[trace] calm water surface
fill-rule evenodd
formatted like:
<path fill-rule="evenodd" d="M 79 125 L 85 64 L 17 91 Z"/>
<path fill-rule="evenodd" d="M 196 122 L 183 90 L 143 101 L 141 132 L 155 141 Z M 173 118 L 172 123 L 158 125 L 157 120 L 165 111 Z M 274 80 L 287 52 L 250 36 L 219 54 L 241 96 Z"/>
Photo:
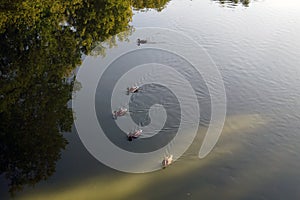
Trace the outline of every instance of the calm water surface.
<path fill-rule="evenodd" d="M 57 164 L 55 174 L 45 181 L 40 182 L 33 188 L 27 188 L 23 191 L 16 194 L 16 199 L 167 199 L 300 199 L 300 136 L 299 132 L 300 124 L 300 5 L 296 0 L 282 1 L 278 0 L 260 1 L 251 1 L 247 7 L 240 4 L 234 5 L 230 3 L 221 4 L 217 1 L 195 1 L 173 0 L 162 11 L 150 10 L 146 12 L 135 11 L 131 24 L 135 27 L 161 27 L 183 32 L 201 44 L 208 52 L 218 67 L 223 78 L 227 97 L 227 115 L 225 125 L 221 137 L 213 151 L 205 159 L 198 159 L 198 153 L 208 122 L 210 105 L 206 86 L 196 88 L 203 97 L 203 113 L 200 130 L 191 148 L 168 169 L 146 174 L 130 174 L 118 172 L 103 165 L 90 155 L 81 142 L 74 127 L 72 132 L 63 134 L 69 143 Z M 138 110 L 140 115 L 134 116 L 138 123 L 149 124 L 149 119 L 140 117 L 155 100 L 155 94 L 159 95 L 164 94 L 167 99 L 173 96 L 166 89 L 153 85 L 145 89 L 153 96 L 137 96 L 132 109 Z M 5 199 L 9 198 L 5 181 L 1 178 L 1 196 Z M 181 109 L 174 109 L 168 123 L 176 121 L 176 117 Z M 172 134 L 176 127 L 162 129 L 168 134 Z M 192 80 L 194 74 L 190 72 L 186 76 Z M 168 102 L 176 107 L 176 100 Z M 133 148 L 127 144 L 123 144 L 125 148 Z M 116 137 L 114 142 L 122 145 Z"/>

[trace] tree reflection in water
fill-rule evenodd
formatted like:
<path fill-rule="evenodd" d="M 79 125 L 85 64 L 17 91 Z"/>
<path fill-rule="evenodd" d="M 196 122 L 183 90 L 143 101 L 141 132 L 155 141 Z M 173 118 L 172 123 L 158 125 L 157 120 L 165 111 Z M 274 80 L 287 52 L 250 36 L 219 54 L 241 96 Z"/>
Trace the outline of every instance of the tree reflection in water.
<path fill-rule="evenodd" d="M 248 7 L 250 2 L 250 0 L 211 0 L 214 1 L 218 2 L 223 5 L 227 5 L 231 7 L 235 6 L 239 4 L 243 4 L 241 5 Z"/>
<path fill-rule="evenodd" d="M 149 9 L 154 9 L 158 11 L 158 12 L 162 11 L 165 8 L 166 4 L 171 0 L 134 0 L 132 1 L 134 9 L 137 10 L 147 11 Z"/>
<path fill-rule="evenodd" d="M 110 0 L 50 0 L 20 0 L 12 1 L 0 0 L 0 87 L 0 173 L 8 179 L 11 194 L 21 189 L 26 185 L 33 185 L 42 180 L 46 179 L 55 172 L 56 162 L 61 158 L 61 151 L 66 147 L 67 143 L 61 132 L 70 131 L 73 122 L 71 109 L 66 105 L 71 98 L 74 76 L 72 72 L 76 66 L 80 66 L 82 54 L 90 54 L 92 50 L 98 43 L 112 37 L 116 34 L 130 29 L 129 23 L 132 18 L 132 6 L 138 9 L 151 8 L 162 10 L 168 1 L 153 0 L 149 1 Z M 112 45 L 115 39 L 111 39 Z"/>

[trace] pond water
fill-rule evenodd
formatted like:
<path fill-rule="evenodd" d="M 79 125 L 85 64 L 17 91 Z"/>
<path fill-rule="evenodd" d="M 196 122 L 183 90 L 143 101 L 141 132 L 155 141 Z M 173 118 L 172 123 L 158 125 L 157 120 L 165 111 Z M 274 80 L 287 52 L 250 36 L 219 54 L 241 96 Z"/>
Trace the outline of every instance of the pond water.
<path fill-rule="evenodd" d="M 71 132 L 64 132 L 63 136 L 68 142 L 55 166 L 55 172 L 44 180 L 36 183 L 34 187 L 25 187 L 22 191 L 14 193 L 17 199 L 175 199 L 300 199 L 300 133 L 300 11 L 300 3 L 295 0 L 282 1 L 278 0 L 254 1 L 238 3 L 205 0 L 201 1 L 172 0 L 162 9 L 134 9 L 131 24 L 133 28 L 153 27 L 169 29 L 182 33 L 198 43 L 208 54 L 220 72 L 226 93 L 226 118 L 221 135 L 215 147 L 206 157 L 199 159 L 198 154 L 211 118 L 211 106 L 210 93 L 203 79 L 190 67 L 188 62 L 171 53 L 152 50 L 157 46 L 156 41 L 166 42 L 170 46 L 182 45 L 187 49 L 189 44 L 170 39 L 158 40 L 156 36 L 144 34 L 149 43 L 136 45 L 137 31 L 129 34 L 129 41 L 117 41 L 118 46 L 107 49 L 106 56 L 85 56 L 85 60 L 79 68 L 91 65 L 86 60 L 97 60 L 100 70 L 102 61 L 121 48 L 138 48 L 141 55 L 128 53 L 126 59 L 113 63 L 97 86 L 95 97 L 97 118 L 104 128 L 117 134 L 107 137 L 115 144 L 129 151 L 136 152 L 146 152 L 160 148 L 173 138 L 178 129 L 179 116 L 182 112 L 179 100 L 173 96 L 182 95 L 190 111 L 184 124 L 189 127 L 193 122 L 192 118 L 193 112 L 199 106 L 201 113 L 199 130 L 190 148 L 167 169 L 146 173 L 136 174 L 121 172 L 104 165 L 90 154 L 81 141 L 74 125 Z M 141 91 L 132 95 L 127 95 L 120 90 L 114 91 L 116 95 L 123 95 L 125 100 L 117 99 L 112 103 L 114 108 L 118 105 L 128 107 L 131 113 L 116 121 L 111 119 L 110 100 L 112 93 L 109 87 L 127 71 L 131 69 L 125 67 L 145 63 L 152 63 L 154 58 L 159 63 L 171 66 L 177 70 L 181 70 L 184 78 L 189 81 L 199 99 L 199 105 L 193 103 L 192 96 L 179 86 L 183 84 L 180 78 L 176 78 L 171 69 L 149 66 L 149 72 L 137 71 L 128 76 L 129 82 L 121 82 L 125 88 L 131 84 L 141 85 Z M 133 128 L 127 124 L 130 117 L 138 128 L 150 125 L 141 138 L 129 144 L 122 131 L 129 131 Z M 154 76 L 159 80 L 166 80 L 173 87 L 178 89 L 176 94 L 169 88 L 159 84 L 144 84 L 150 76 Z M 1 199 L 9 199 L 7 180 L 1 174 Z M 51 138 L 46 138 L 39 145 L 51 143 Z M 192 57 L 197 58 L 200 54 L 189 52 Z M 116 127 L 116 122 L 124 126 L 122 130 Z M 157 117 L 157 121 L 149 117 L 148 113 Z M 86 79 L 91 78 L 93 74 L 86 74 Z M 158 135 L 150 135 L 161 129 Z M 17 118 L 11 124 L 18 124 Z M 164 111 L 169 115 L 164 119 Z M 33 100 L 40 97 L 34 95 Z M 40 128 L 49 126 L 42 124 Z M 40 156 L 53 156 L 47 154 Z"/>

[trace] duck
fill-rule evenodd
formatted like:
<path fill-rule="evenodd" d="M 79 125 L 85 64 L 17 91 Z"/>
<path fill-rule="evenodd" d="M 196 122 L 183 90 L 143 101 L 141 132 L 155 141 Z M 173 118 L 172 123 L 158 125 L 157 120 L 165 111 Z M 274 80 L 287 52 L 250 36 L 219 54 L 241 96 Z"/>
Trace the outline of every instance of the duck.
<path fill-rule="evenodd" d="M 120 108 L 120 109 L 113 112 L 112 115 L 113 113 L 113 118 L 116 119 L 117 117 L 124 116 L 128 111 L 128 109 L 126 108 Z"/>
<path fill-rule="evenodd" d="M 140 46 L 140 44 L 146 44 L 147 42 L 147 40 L 142 40 L 138 38 L 137 41 L 137 45 Z"/>
<path fill-rule="evenodd" d="M 127 88 L 129 94 L 130 93 L 134 93 L 138 92 L 139 88 L 139 86 L 133 86 L 129 88 Z"/>
<path fill-rule="evenodd" d="M 128 140 L 131 141 L 134 139 L 138 138 L 142 133 L 142 130 L 140 129 L 137 130 L 133 132 L 130 132 L 128 135 Z"/>
<path fill-rule="evenodd" d="M 173 161 L 173 155 L 168 155 L 170 156 L 166 156 L 163 160 L 162 163 L 162 167 L 165 168 L 170 165 Z"/>

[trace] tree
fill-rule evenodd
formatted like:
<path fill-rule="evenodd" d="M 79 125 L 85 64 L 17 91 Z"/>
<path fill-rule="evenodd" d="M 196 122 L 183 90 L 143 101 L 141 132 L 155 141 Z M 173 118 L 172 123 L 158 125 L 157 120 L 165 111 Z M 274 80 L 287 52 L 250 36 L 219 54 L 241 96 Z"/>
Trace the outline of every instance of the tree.
<path fill-rule="evenodd" d="M 91 51 L 94 42 L 105 39 L 114 34 L 127 29 L 132 15 L 130 4 L 126 1 L 121 0 L 115 1 L 87 1 L 83 0 L 55 1 L 46 0 L 42 1 L 20 1 L 2 2 L 6 10 L 1 7 L 0 18 L 0 46 L 0 139 L 0 174 L 4 174 L 9 181 L 11 194 L 23 188 L 24 185 L 33 185 L 41 180 L 46 179 L 54 173 L 56 163 L 67 143 L 62 134 L 63 131 L 70 131 L 72 123 L 72 111 L 66 104 L 71 98 L 73 82 L 69 77 L 73 69 L 81 63 L 82 52 L 87 53 Z"/>
<path fill-rule="evenodd" d="M 57 2 L 44 1 L 42 5 L 38 0 L 35 6 L 29 1 L 17 1 L 13 3 L 10 1 L 7 18 L 1 22 L 0 46 L 1 44 L 0 57 L 0 151 L 0 174 L 4 174 L 9 181 L 10 190 L 12 194 L 26 185 L 33 185 L 39 181 L 48 178 L 55 170 L 56 161 L 60 158 L 61 150 L 65 148 L 67 142 L 62 135 L 62 131 L 70 131 L 72 123 L 72 110 L 66 106 L 71 97 L 72 87 L 72 81 L 66 78 L 72 69 L 82 62 L 80 58 L 81 54 L 72 30 L 59 25 L 64 16 L 67 7 L 65 4 L 57 5 Z"/>
<path fill-rule="evenodd" d="M 137 5 L 128 0 L 0 0 L 0 123 L 0 172 L 8 179 L 12 195 L 16 191 L 22 189 L 24 185 L 32 185 L 51 176 L 55 171 L 55 165 L 67 143 L 61 132 L 70 131 L 73 122 L 71 109 L 66 105 L 71 98 L 74 76 L 72 72 L 81 62 L 81 54 L 90 54 L 96 45 L 105 40 L 110 39 L 110 44 L 114 44 L 115 40 L 113 36 L 121 32 L 126 33 L 118 38 L 122 40 L 127 38 L 126 32 L 130 34 L 130 28 L 129 23 L 132 18 L 132 5 L 142 8 L 149 7 L 161 10 L 167 1 L 151 1 Z"/>
<path fill-rule="evenodd" d="M 134 0 L 132 1 L 133 3 L 133 7 L 137 10 L 154 9 L 158 11 L 158 12 L 162 11 L 165 8 L 166 4 L 171 0 Z"/>

